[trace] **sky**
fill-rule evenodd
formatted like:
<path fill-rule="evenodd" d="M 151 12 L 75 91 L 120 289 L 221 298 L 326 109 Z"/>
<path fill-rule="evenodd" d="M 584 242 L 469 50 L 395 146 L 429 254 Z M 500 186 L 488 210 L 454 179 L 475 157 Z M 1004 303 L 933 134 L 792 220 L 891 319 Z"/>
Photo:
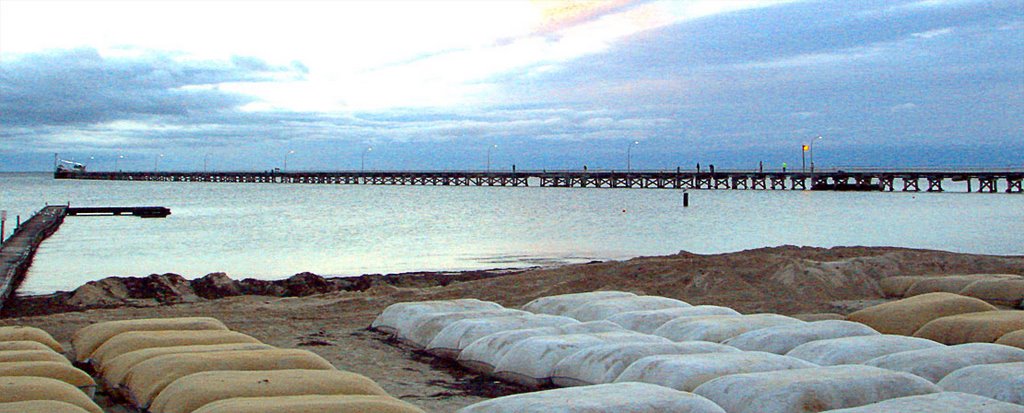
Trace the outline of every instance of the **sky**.
<path fill-rule="evenodd" d="M 0 171 L 45 171 L 53 168 L 54 155 L 84 163 L 91 170 L 270 170 L 350 170 L 545 169 L 625 169 L 693 168 L 697 162 L 722 168 L 795 167 L 808 159 L 801 146 L 812 143 L 818 167 L 1024 167 L 1024 0 L 654 1 L 187 1 L 0 0 Z"/>

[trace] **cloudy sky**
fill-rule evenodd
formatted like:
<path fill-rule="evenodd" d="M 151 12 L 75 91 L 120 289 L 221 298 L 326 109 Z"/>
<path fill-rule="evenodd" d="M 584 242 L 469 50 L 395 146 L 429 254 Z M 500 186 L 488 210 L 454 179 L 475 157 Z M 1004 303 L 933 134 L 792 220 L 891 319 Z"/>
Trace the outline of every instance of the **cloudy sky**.
<path fill-rule="evenodd" d="M 801 164 L 801 146 L 822 135 L 814 144 L 818 166 L 1024 166 L 1024 0 L 654 1 L 308 1 L 0 1 L 0 171 L 49 170 L 55 153 L 88 164 L 92 170 L 127 169 L 203 169 L 261 170 L 288 165 L 290 169 L 369 169 L 484 169 L 490 152 L 492 168 L 624 168 L 629 151 L 634 168 L 655 169 L 715 163 L 722 169 Z"/>

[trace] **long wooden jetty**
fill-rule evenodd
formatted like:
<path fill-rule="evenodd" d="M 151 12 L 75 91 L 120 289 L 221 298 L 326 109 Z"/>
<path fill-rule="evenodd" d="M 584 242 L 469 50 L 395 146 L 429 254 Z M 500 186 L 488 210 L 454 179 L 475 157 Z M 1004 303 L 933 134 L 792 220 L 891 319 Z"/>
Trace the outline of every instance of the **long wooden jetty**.
<path fill-rule="evenodd" d="M 858 190 L 920 192 L 944 192 L 943 182 L 967 182 L 967 192 L 992 193 L 1003 191 L 1009 193 L 1022 193 L 1024 169 L 984 170 L 942 170 L 908 169 L 903 170 L 840 170 L 813 172 L 753 171 L 734 170 L 713 172 L 679 171 L 505 171 L 499 172 L 477 171 L 392 171 L 278 172 L 100 172 L 56 171 L 54 177 L 60 179 L 189 182 L 263 183 L 381 185 L 472 186 L 527 187 L 532 183 L 544 187 L 608 188 L 641 188 L 763 190 Z"/>

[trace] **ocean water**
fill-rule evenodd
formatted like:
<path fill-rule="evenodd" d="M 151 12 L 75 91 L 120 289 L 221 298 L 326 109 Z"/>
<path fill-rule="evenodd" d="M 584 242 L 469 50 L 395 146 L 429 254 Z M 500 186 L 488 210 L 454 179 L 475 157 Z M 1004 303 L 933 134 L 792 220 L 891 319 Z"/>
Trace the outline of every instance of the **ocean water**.
<path fill-rule="evenodd" d="M 698 253 L 721 253 L 783 244 L 814 246 L 895 246 L 1002 255 L 1024 255 L 1024 194 L 964 194 L 965 186 L 946 182 L 947 193 L 689 190 L 690 207 L 682 207 L 682 190 L 389 186 L 132 182 L 55 180 L 48 174 L 0 174 L 0 209 L 8 210 L 8 235 L 16 214 L 24 219 L 47 203 L 80 206 L 167 206 L 173 213 L 166 219 L 142 219 L 134 217 L 68 217 L 59 231 L 42 245 L 21 291 L 30 294 L 72 289 L 88 281 L 110 276 L 135 276 L 171 272 L 191 278 L 224 271 L 234 278 L 280 279 L 302 271 L 341 276 L 380 273 L 520 267 L 669 254 L 682 250 Z"/>

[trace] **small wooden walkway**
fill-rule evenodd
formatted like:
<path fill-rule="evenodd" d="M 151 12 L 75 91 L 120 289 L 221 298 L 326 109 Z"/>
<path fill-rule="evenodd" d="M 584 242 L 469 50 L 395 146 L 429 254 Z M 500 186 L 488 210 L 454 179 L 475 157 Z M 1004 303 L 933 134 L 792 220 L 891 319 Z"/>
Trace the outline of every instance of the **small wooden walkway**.
<path fill-rule="evenodd" d="M 0 309 L 2 309 L 5 302 L 14 291 L 23 279 L 31 263 L 35 252 L 41 243 L 59 228 L 67 214 L 67 206 L 47 206 L 20 225 L 8 239 L 0 247 Z"/>

